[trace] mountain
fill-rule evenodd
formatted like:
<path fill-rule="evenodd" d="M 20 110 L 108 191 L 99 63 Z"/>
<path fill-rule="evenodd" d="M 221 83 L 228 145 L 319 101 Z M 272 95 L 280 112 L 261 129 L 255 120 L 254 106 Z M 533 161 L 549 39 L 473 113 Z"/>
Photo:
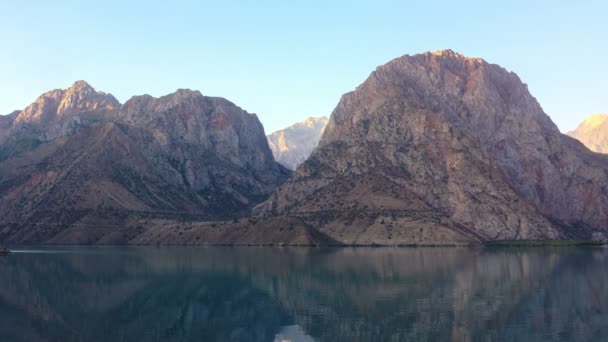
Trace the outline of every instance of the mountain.
<path fill-rule="evenodd" d="M 24 110 L 11 116 L 1 146 L 3 159 L 0 163 L 0 240 L 18 243 L 71 240 L 77 234 L 79 243 L 93 243 L 108 235 L 116 234 L 115 229 L 134 217 L 152 217 L 206 220 L 228 219 L 246 214 L 251 207 L 265 199 L 280 184 L 286 180 L 290 172 L 275 162 L 266 141 L 263 128 L 256 115 L 247 113 L 226 99 L 203 96 L 200 92 L 182 89 L 163 97 L 135 96 L 122 105 L 111 95 L 96 91 L 82 80 L 66 90 L 55 90 L 44 94 Z"/>
<path fill-rule="evenodd" d="M 267 136 L 268 143 L 276 160 L 289 169 L 294 170 L 304 161 L 305 161 L 317 145 L 328 121 L 327 117 L 311 117 L 286 128 L 275 132 Z"/>
<path fill-rule="evenodd" d="M 297 170 L 292 178 L 253 211 L 261 217 L 288 216 L 301 218 L 321 232 L 341 243 L 358 244 L 447 244 L 499 240 L 540 239 L 606 239 L 608 235 L 608 156 L 592 153 L 577 141 L 561 133 L 516 74 L 478 58 L 468 58 L 449 50 L 397 58 L 376 69 L 363 84 L 343 96 L 331 116 L 318 147 Z"/>
<path fill-rule="evenodd" d="M 0 161 L 20 154 L 50 140 L 73 133 L 80 128 L 100 120 L 105 114 L 120 109 L 120 103 L 110 94 L 96 91 L 84 81 L 77 81 L 68 89 L 56 89 L 45 93 L 40 96 L 31 104 L 22 111 L 16 111 L 2 119 L 6 124 L 0 124 Z"/>
<path fill-rule="evenodd" d="M 16 116 L 14 124 L 23 127 L 32 125 L 42 130 L 54 130 L 58 128 L 62 128 L 64 122 L 72 120 L 78 121 L 77 118 L 85 114 L 90 116 L 90 113 L 112 111 L 119 108 L 120 104 L 116 98 L 110 94 L 95 91 L 91 86 L 84 81 L 77 81 L 69 88 L 65 90 L 60 89 L 56 89 L 43 94 L 34 102 Z"/>
<path fill-rule="evenodd" d="M 608 114 L 600 114 L 589 117 L 585 120 L 574 130 L 566 134 L 580 141 L 592 151 L 600 153 L 608 154 Z"/>

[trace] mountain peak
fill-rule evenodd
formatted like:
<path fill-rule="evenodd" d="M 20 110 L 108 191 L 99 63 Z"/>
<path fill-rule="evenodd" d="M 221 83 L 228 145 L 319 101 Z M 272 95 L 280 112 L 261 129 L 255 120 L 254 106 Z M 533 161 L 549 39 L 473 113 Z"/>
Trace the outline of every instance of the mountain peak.
<path fill-rule="evenodd" d="M 77 80 L 79 81 L 75 81 L 68 89 L 68 91 L 72 90 L 73 91 L 91 91 L 89 90 L 95 91 L 92 86 L 89 85 L 86 81 L 82 80 Z"/>
<path fill-rule="evenodd" d="M 321 116 L 319 117 L 309 117 L 303 120 L 302 123 L 306 123 L 306 124 L 310 123 L 327 122 L 328 120 L 329 119 L 325 116 Z"/>
<path fill-rule="evenodd" d="M 71 87 L 67 89 L 58 107 L 57 112 L 59 115 L 72 114 L 83 112 L 102 111 L 113 110 L 119 107 L 120 104 L 116 98 L 110 94 L 97 91 L 85 81 L 79 80 L 74 83 Z"/>
<path fill-rule="evenodd" d="M 275 132 L 267 136 L 268 142 L 275 158 L 278 162 L 290 169 L 296 169 L 298 165 L 308 158 L 308 157 L 316 147 L 329 120 L 326 116 L 320 117 L 310 117 L 303 120 L 281 130 Z"/>
<path fill-rule="evenodd" d="M 347 125 L 340 125 L 350 120 L 357 122 L 373 109 L 381 113 L 380 109 L 385 103 L 379 100 L 368 102 L 374 108 L 365 108 L 353 114 L 343 109 L 344 105 L 352 105 L 365 99 L 390 97 L 389 92 L 402 92 L 399 102 L 410 108 L 431 108 L 446 116 L 452 125 L 461 125 L 475 130 L 481 144 L 486 144 L 493 140 L 497 130 L 505 129 L 504 122 L 514 125 L 518 122 L 529 121 L 535 123 L 537 129 L 559 135 L 559 130 L 544 112 L 534 97 L 530 94 L 527 86 L 516 74 L 505 69 L 498 65 L 489 63 L 482 59 L 467 57 L 450 50 L 441 50 L 436 52 L 401 56 L 377 68 L 355 91 L 344 95 L 344 99 L 334 112 L 320 143 L 322 145 L 333 140 L 338 136 L 344 138 L 351 135 L 355 139 L 359 139 L 353 131 L 347 131 Z M 517 111 L 506 110 L 515 103 L 522 108 Z M 455 115 L 458 105 L 464 111 Z"/>
<path fill-rule="evenodd" d="M 180 88 L 174 92 L 163 96 L 157 99 L 164 103 L 168 102 L 172 104 L 176 104 L 181 103 L 185 101 L 196 99 L 203 99 L 204 97 L 200 91 L 182 88 Z"/>
<path fill-rule="evenodd" d="M 604 124 L 608 122 L 608 114 L 597 114 L 591 116 L 584 120 L 582 124 L 587 126 L 590 127 L 597 127 Z"/>
<path fill-rule="evenodd" d="M 444 49 L 442 50 L 438 50 L 431 53 L 432 55 L 439 56 L 446 56 L 453 57 L 466 58 L 465 56 L 454 51 L 450 49 Z"/>
<path fill-rule="evenodd" d="M 466 56 L 460 53 L 454 51 L 450 49 L 446 49 L 442 50 L 438 50 L 433 52 L 428 52 L 427 55 L 452 59 L 454 59 L 472 61 L 482 61 L 482 59 L 481 58 L 471 57 Z"/>
<path fill-rule="evenodd" d="M 580 141 L 592 151 L 600 153 L 608 153 L 608 114 L 596 114 L 587 118 L 572 131 L 567 133 L 567 134 Z"/>
<path fill-rule="evenodd" d="M 80 80 L 73 83 L 68 89 L 58 89 L 52 90 L 41 95 L 18 115 L 16 122 L 21 123 L 36 123 L 44 125 L 49 124 L 61 117 L 72 116 L 81 113 L 91 112 L 110 111 L 117 109 L 120 105 L 117 99 L 112 95 L 97 91 L 85 81 Z"/>
<path fill-rule="evenodd" d="M 174 94 L 185 95 L 189 95 L 202 96 L 202 93 L 198 90 L 194 90 L 187 88 L 178 88 L 174 93 Z"/>
<path fill-rule="evenodd" d="M 179 88 L 181 89 L 177 89 L 174 93 L 168 95 L 178 98 L 182 99 L 185 98 L 196 98 L 200 97 L 202 98 L 203 96 L 201 92 L 197 90 L 193 90 L 185 88 Z"/>

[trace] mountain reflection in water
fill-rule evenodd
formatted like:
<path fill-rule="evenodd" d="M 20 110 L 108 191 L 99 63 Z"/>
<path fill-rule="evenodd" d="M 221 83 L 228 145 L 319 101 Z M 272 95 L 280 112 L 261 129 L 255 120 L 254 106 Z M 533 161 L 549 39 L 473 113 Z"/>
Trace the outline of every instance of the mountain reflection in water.
<path fill-rule="evenodd" d="M 0 259 L 0 340 L 7 341 L 350 341 L 358 340 L 371 341 L 598 341 L 608 336 L 608 250 L 604 248 L 469 249 L 465 248 L 362 248 L 328 249 L 246 247 L 58 247 L 35 248 Z"/>

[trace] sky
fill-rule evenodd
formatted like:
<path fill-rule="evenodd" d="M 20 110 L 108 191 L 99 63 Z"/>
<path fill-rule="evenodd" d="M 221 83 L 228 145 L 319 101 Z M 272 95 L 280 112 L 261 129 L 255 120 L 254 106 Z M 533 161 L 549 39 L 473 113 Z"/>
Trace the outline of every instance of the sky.
<path fill-rule="evenodd" d="M 402 55 L 448 48 L 471 57 L 481 57 L 517 73 L 563 132 L 572 129 L 587 116 L 608 111 L 608 48 L 607 1 L 359 1 L 232 1 L 228 0 L 204 1 L 20 1 L 0 0 L 0 113 L 5 114 L 25 107 L 46 90 L 69 87 L 76 80 L 84 79 L 98 90 L 113 93 L 122 103 L 134 95 L 148 94 L 159 97 L 181 88 L 199 89 L 204 95 L 225 97 L 247 111 L 258 115 L 268 134 L 310 116 L 330 115 L 342 95 L 362 83 L 376 67 Z"/>

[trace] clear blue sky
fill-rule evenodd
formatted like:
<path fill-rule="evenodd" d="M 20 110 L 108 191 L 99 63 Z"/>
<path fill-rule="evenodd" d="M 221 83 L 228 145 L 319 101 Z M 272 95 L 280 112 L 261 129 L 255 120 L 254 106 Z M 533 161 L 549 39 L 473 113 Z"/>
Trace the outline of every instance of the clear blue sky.
<path fill-rule="evenodd" d="M 46 90 L 68 87 L 75 80 L 84 79 L 97 89 L 113 93 L 121 102 L 137 94 L 165 95 L 179 88 L 199 89 L 205 95 L 225 97 L 248 111 L 258 113 L 268 133 L 309 116 L 329 115 L 342 94 L 355 88 L 375 67 L 401 55 L 449 48 L 466 55 L 483 58 L 518 73 L 547 112 L 563 131 L 571 129 L 586 116 L 599 112 L 608 112 L 608 6 L 605 1 L 342 1 L 107 1 L 0 1 L 0 114 L 23 108 Z"/>

